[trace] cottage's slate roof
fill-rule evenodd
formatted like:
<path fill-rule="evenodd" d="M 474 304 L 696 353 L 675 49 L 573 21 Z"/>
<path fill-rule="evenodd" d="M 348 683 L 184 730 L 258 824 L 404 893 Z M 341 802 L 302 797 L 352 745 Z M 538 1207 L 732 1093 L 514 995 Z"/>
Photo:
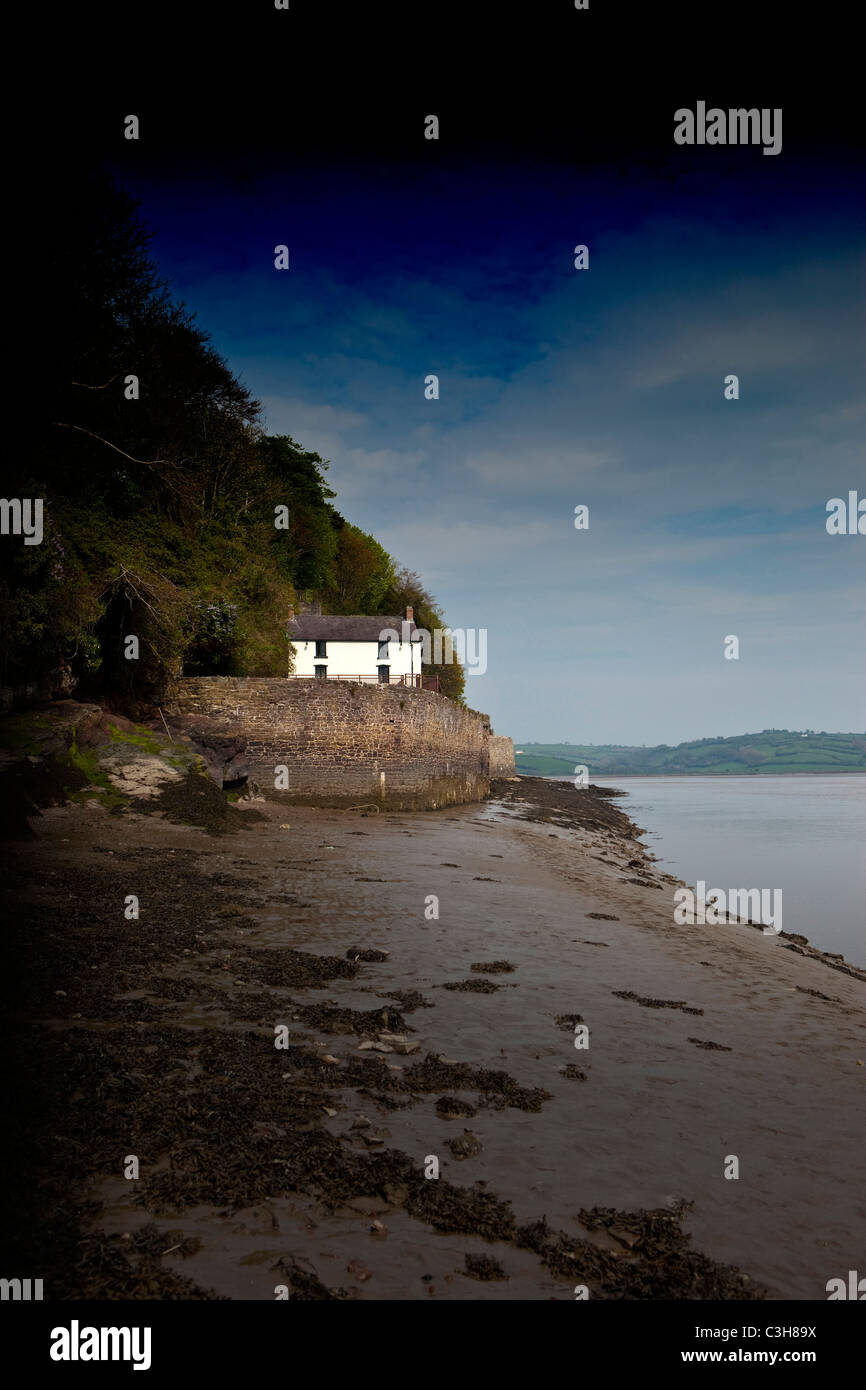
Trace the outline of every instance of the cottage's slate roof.
<path fill-rule="evenodd" d="M 296 617 L 288 624 L 287 631 L 291 642 L 316 640 L 377 642 L 381 631 L 392 628 L 402 637 L 404 619 L 398 616 L 336 615 L 317 615 L 304 613 Z M 418 631 L 413 621 L 410 625 L 410 632 Z"/>

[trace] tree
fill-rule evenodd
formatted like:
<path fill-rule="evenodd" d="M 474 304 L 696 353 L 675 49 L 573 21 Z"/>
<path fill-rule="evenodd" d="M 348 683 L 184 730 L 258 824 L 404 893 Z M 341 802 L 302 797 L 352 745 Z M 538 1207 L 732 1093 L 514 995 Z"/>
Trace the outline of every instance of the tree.
<path fill-rule="evenodd" d="M 402 566 L 396 573 L 394 581 L 385 598 L 384 612 L 401 613 L 408 604 L 413 607 L 415 625 L 430 632 L 431 640 L 436 629 L 445 629 L 447 625 L 440 609 L 423 584 L 419 575 Z M 465 674 L 450 642 L 445 640 L 443 654 L 447 659 L 441 663 L 432 663 L 424 666 L 424 674 L 438 677 L 440 691 L 459 704 L 465 705 Z"/>
<path fill-rule="evenodd" d="M 328 605 L 343 613 L 380 613 L 382 603 L 395 578 L 395 567 L 392 558 L 374 538 L 353 525 L 344 522 L 338 530 L 338 545 L 334 568 L 333 602 Z"/>
<path fill-rule="evenodd" d="M 274 542 L 280 554 L 283 571 L 298 590 L 331 590 L 335 584 L 335 562 L 338 550 L 338 537 L 334 521 L 336 514 L 329 501 L 337 494 L 325 483 L 324 472 L 328 466 L 318 453 L 306 450 L 290 436 L 265 436 L 258 442 L 258 452 L 268 476 L 275 504 L 282 503 L 290 508 L 290 527 L 288 531 L 275 533 Z"/>
<path fill-rule="evenodd" d="M 145 505 L 154 504 L 180 520 L 209 515 L 237 499 L 239 462 L 248 455 L 256 436 L 259 405 L 233 375 L 182 303 L 174 303 L 148 252 L 151 235 L 136 216 L 137 203 L 104 176 L 94 176 L 76 188 L 69 202 L 76 212 L 58 237 L 52 218 L 43 271 L 52 286 L 51 327 L 46 363 L 39 368 L 47 406 L 34 433 L 33 469 L 56 491 L 68 488 L 71 477 L 79 501 L 91 496 L 109 504 L 115 515 L 134 515 Z"/>

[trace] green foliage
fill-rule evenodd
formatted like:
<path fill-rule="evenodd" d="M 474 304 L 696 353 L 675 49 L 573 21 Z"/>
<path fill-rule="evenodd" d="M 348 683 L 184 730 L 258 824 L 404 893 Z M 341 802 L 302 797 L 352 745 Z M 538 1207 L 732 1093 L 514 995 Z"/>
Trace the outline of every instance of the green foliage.
<path fill-rule="evenodd" d="M 395 563 L 381 545 L 371 536 L 349 523 L 343 523 L 337 532 L 337 551 L 333 566 L 333 582 L 323 597 L 329 609 L 335 612 L 376 614 L 383 611 L 382 605 L 395 580 Z"/>
<path fill-rule="evenodd" d="M 334 521 L 336 515 L 328 500 L 336 495 L 327 485 L 323 476 L 328 464 L 316 453 L 304 450 L 290 435 L 262 438 L 256 451 L 262 480 L 267 492 L 271 520 L 274 515 L 274 507 L 282 504 L 290 508 L 290 530 L 274 532 L 272 543 L 282 573 L 297 590 L 331 590 L 335 582 L 334 566 L 338 550 L 338 536 Z"/>
<path fill-rule="evenodd" d="M 102 661 L 99 674 L 101 687 L 129 694 L 135 686 L 140 699 L 150 695 L 158 696 L 165 674 L 175 675 L 180 673 L 180 656 L 190 638 L 192 600 L 188 593 L 153 571 L 142 573 L 124 567 L 111 578 L 101 594 L 102 612 L 96 627 L 102 650 Z M 140 654 L 137 660 L 127 659 L 126 640 L 129 635 L 138 636 Z"/>
<path fill-rule="evenodd" d="M 413 606 L 415 625 L 429 632 L 432 640 L 435 629 L 445 630 L 447 624 L 443 614 L 417 574 L 402 567 L 397 572 L 384 598 L 382 612 L 394 614 L 402 613 L 406 606 Z M 465 708 L 465 674 L 450 642 L 447 638 L 443 644 L 443 657 L 448 658 L 440 663 L 431 663 L 424 666 L 423 674 L 437 676 L 439 681 L 439 691 Z"/>
<path fill-rule="evenodd" d="M 193 633 L 185 655 L 185 671 L 189 674 L 221 674 L 228 670 L 236 653 L 238 642 L 238 606 L 219 598 L 216 602 L 206 603 L 200 600 L 193 605 Z"/>
<path fill-rule="evenodd" d="M 866 771 L 866 734 L 804 734 L 781 730 L 766 730 L 761 733 L 694 741 L 671 747 L 664 745 L 649 748 L 609 745 L 546 744 L 524 743 L 519 745 L 523 751 L 516 758 L 517 772 L 529 775 L 552 776 L 573 776 L 575 767 L 582 764 L 588 767 L 590 776 L 630 775 L 771 774 L 798 772 Z"/>

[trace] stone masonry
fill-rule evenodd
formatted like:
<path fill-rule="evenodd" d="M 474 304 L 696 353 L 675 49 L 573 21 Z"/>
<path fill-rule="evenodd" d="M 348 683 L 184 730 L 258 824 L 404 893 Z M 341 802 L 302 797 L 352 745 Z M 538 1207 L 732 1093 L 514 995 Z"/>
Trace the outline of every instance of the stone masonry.
<path fill-rule="evenodd" d="M 341 681 L 265 678 L 196 677 L 177 680 L 165 702 L 165 715 L 178 720 L 193 735 L 197 723 L 210 732 L 244 737 L 252 777 L 268 795 L 274 794 L 276 766 L 288 767 L 288 790 L 282 793 L 287 801 L 299 804 L 347 806 L 374 803 L 390 809 L 427 809 L 483 799 L 489 790 L 491 741 L 487 716 L 462 708 L 435 692 L 396 686 L 351 684 Z"/>
<path fill-rule="evenodd" d="M 491 734 L 489 744 L 489 769 L 491 778 L 502 777 L 512 777 L 516 775 L 515 764 L 514 747 L 512 739 L 508 737 Z"/>

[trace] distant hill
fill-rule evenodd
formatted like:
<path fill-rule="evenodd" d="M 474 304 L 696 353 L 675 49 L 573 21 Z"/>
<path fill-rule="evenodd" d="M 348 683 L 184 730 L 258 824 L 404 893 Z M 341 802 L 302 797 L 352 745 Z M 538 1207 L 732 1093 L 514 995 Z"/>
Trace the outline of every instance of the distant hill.
<path fill-rule="evenodd" d="M 866 771 L 866 733 L 802 733 L 783 730 L 765 730 L 760 733 L 697 740 L 673 746 L 638 747 L 611 745 L 546 744 L 515 741 L 517 773 L 545 776 L 573 776 L 575 767 L 585 764 L 591 777 L 613 775 L 740 774 L 820 773 Z"/>

